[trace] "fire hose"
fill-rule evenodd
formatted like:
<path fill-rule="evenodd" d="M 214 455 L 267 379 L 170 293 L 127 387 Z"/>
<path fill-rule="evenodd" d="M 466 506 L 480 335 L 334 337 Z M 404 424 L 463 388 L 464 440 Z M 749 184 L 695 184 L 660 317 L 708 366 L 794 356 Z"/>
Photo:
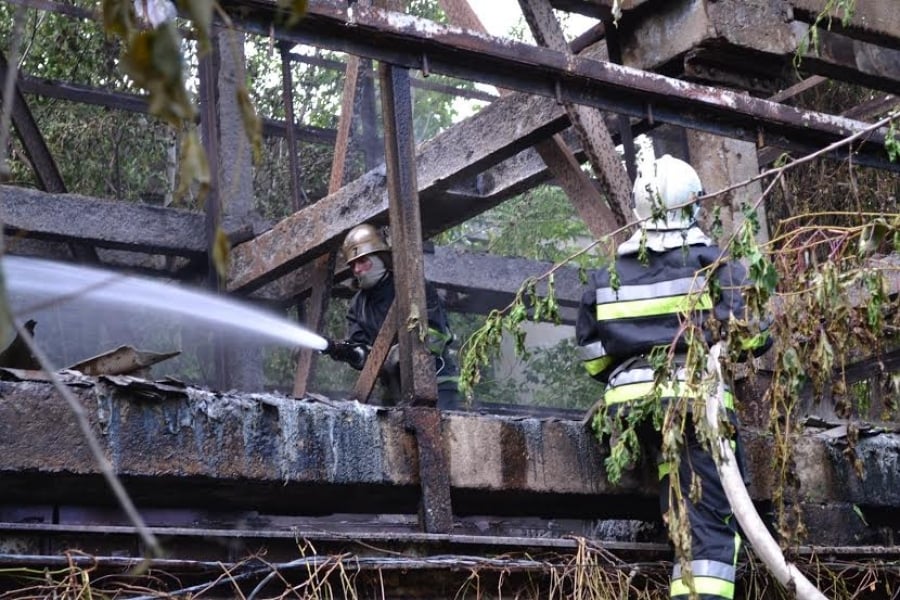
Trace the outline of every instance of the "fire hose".
<path fill-rule="evenodd" d="M 719 416 L 725 413 L 724 398 L 724 380 L 722 375 L 720 361 L 721 345 L 717 343 L 711 347 L 707 362 L 707 371 L 715 377 L 717 386 L 715 393 L 709 399 L 706 406 L 706 419 L 715 439 L 718 443 L 720 460 L 714 461 L 723 487 L 732 509 L 744 533 L 755 552 L 780 584 L 795 591 L 798 600 L 826 600 L 826 596 L 818 589 L 791 563 L 786 560 L 779 546 L 769 532 L 755 508 L 740 474 L 735 456 L 727 439 L 719 435 Z"/>

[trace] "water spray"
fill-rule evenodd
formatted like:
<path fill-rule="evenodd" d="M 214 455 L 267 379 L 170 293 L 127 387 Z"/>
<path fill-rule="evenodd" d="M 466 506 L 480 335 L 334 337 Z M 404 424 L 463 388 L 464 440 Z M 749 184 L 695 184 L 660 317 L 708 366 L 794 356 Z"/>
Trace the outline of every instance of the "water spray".
<path fill-rule="evenodd" d="M 326 339 L 282 317 L 227 297 L 146 278 L 116 273 L 102 269 L 33 258 L 7 255 L 0 258 L 8 294 L 25 293 L 41 296 L 42 307 L 55 306 L 71 300 L 85 301 L 117 307 L 128 306 L 153 309 L 176 315 L 186 316 L 213 325 L 221 325 L 258 335 L 290 347 L 300 346 L 320 351 L 325 350 L 329 343 Z"/>

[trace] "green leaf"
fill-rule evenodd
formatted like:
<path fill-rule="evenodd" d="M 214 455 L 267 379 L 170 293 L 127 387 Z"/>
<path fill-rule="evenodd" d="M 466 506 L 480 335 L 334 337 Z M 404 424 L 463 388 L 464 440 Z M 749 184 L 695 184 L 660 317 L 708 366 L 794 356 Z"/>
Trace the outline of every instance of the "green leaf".
<path fill-rule="evenodd" d="M 308 0 L 278 0 L 278 6 L 289 11 L 289 13 L 286 24 L 289 28 L 295 25 L 306 15 L 308 8 Z"/>
<path fill-rule="evenodd" d="M 895 125 L 892 120 L 885 138 L 885 148 L 890 161 L 895 162 L 900 158 L 900 140 L 897 139 Z"/>
<path fill-rule="evenodd" d="M 230 258 L 230 242 L 224 230 L 220 226 L 216 230 L 211 252 L 213 263 L 220 280 L 223 281 L 227 280 Z"/>
<path fill-rule="evenodd" d="M 167 21 L 155 29 L 142 31 L 131 37 L 126 46 L 122 61 L 123 69 L 138 85 L 146 89 L 150 96 L 149 111 L 177 127 L 183 122 L 194 120 L 195 108 L 184 86 L 182 66 L 181 40 L 174 23 Z"/>
<path fill-rule="evenodd" d="M 891 228 L 883 218 L 877 218 L 872 222 L 866 225 L 860 235 L 859 242 L 859 257 L 865 257 L 870 255 L 878 250 Z"/>
<path fill-rule="evenodd" d="M 191 127 L 182 135 L 181 146 L 182 156 L 179 165 L 179 183 L 175 193 L 175 198 L 179 201 L 187 195 L 191 185 L 195 182 L 199 183 L 198 197 L 201 207 L 207 193 L 211 182 L 209 168 L 205 152 L 195 128 Z"/>
<path fill-rule="evenodd" d="M 102 10 L 104 27 L 107 32 L 115 34 L 125 39 L 136 27 L 136 17 L 133 7 L 133 3 L 129 0 L 102 0 Z"/>

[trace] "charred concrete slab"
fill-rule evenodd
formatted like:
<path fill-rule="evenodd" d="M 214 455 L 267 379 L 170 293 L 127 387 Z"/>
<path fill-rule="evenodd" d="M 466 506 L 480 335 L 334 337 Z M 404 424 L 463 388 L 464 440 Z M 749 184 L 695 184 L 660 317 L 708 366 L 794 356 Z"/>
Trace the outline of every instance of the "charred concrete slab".
<path fill-rule="evenodd" d="M 65 382 L 85 408 L 109 459 L 139 507 L 260 511 L 269 514 L 316 516 L 336 513 L 416 515 L 421 497 L 415 435 L 408 429 L 404 411 L 312 397 L 299 400 L 267 394 L 230 395 L 125 377 L 90 378 L 67 371 Z M 655 519 L 658 513 L 653 465 L 631 472 L 620 486 L 610 485 L 601 468 L 607 451 L 576 418 L 491 415 L 477 412 L 442 413 L 443 442 L 448 460 L 454 518 L 479 515 L 585 519 Z M 0 477 L 5 503 L 113 505 L 112 498 L 66 406 L 46 381 L 0 381 Z M 900 436 L 896 431 L 861 440 L 856 450 L 862 478 L 855 471 L 839 439 L 811 436 L 798 441 L 793 453 L 800 483 L 796 501 L 827 507 L 863 506 L 875 527 L 897 531 L 896 510 L 899 506 Z M 752 495 L 764 504 L 780 484 L 772 468 L 772 441 L 764 435 L 746 432 Z M 867 544 L 877 535 L 870 529 Z"/>
<path fill-rule="evenodd" d="M 848 15 L 837 6 L 831 5 L 825 0 L 789 0 L 795 17 L 810 22 L 815 22 L 827 7 L 831 10 L 824 14 L 831 19 L 825 20 L 833 30 L 838 31 L 856 39 L 864 40 L 900 50 L 900 14 L 895 3 L 889 2 L 860 2 L 854 3 L 852 14 Z M 848 22 L 844 24 L 845 17 L 849 17 Z"/>
<path fill-rule="evenodd" d="M 794 2 L 772 2 L 768 0 L 674 0 L 654 3 L 653 9 L 624 15 L 622 25 L 625 64 L 658 70 L 693 80 L 746 90 L 762 95 L 769 95 L 791 83 L 795 75 L 794 60 L 799 53 L 804 71 L 859 84 L 893 93 L 898 85 L 897 51 L 900 44 L 900 26 L 889 2 L 870 2 L 856 10 L 846 26 L 842 25 L 844 15 L 838 14 L 818 20 L 827 4 L 822 0 L 798 0 Z M 812 26 L 817 28 L 818 47 L 803 50 Z"/>
<path fill-rule="evenodd" d="M 253 505 L 288 514 L 343 512 L 417 512 L 418 469 L 414 435 L 407 429 L 403 410 L 387 410 L 352 402 L 289 398 L 264 395 L 225 395 L 125 377 L 89 378 L 69 375 L 68 384 L 84 405 L 116 471 L 126 480 L 139 505 L 206 505 L 213 496 L 220 507 Z M 448 413 L 443 417 L 455 513 L 484 513 L 482 500 L 497 496 L 500 513 L 538 506 L 560 512 L 584 513 L 588 496 L 635 494 L 641 488 L 637 479 L 615 492 L 594 466 L 603 460 L 599 445 L 583 434 L 577 421 L 535 420 Z M 2 478 L 8 483 L 51 477 L 55 485 L 40 490 L 15 484 L 5 489 L 16 490 L 8 499 L 59 502 L 77 490 L 77 496 L 99 502 L 105 495 L 97 470 L 67 409 L 48 383 L 27 381 L 0 383 L 2 423 Z M 486 467 L 483 457 L 489 452 L 498 462 Z M 570 455 L 577 445 L 583 457 L 575 462 Z M 520 441 L 516 444 L 500 444 L 500 439 Z"/>

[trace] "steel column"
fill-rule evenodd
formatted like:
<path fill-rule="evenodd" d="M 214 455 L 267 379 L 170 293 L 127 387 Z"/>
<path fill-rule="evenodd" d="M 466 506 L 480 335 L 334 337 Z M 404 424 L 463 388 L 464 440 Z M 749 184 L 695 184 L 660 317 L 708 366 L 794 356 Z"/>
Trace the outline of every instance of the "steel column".
<path fill-rule="evenodd" d="M 630 119 L 626 114 L 616 114 L 615 116 L 619 132 L 619 140 L 623 147 L 626 167 L 629 178 L 632 183 L 636 180 L 637 175 L 636 164 L 636 153 Z M 623 64 L 621 44 L 621 37 L 618 29 L 612 21 L 604 21 L 606 36 L 605 35 L 607 51 L 610 62 L 617 64 Z"/>
<path fill-rule="evenodd" d="M 421 223 L 419 204 L 409 74 L 407 70 L 382 63 L 380 69 L 389 204 L 394 266 L 401 378 L 401 402 L 409 405 L 406 416 L 408 428 L 414 432 L 417 443 L 421 492 L 420 516 L 426 533 L 449 532 L 452 526 L 452 511 L 450 497 L 449 466 L 442 441 L 440 412 L 434 408 L 437 400 L 437 386 L 433 360 L 424 343 L 428 325 L 426 304 Z"/>
<path fill-rule="evenodd" d="M 402 401 L 408 404 L 434 404 L 438 398 L 433 360 L 423 342 L 427 328 L 427 311 L 425 298 L 422 235 L 416 171 L 412 110 L 408 70 L 382 63 L 380 68 L 389 207 L 396 293 L 400 318 L 399 329 L 400 362 L 402 387 Z"/>
<path fill-rule="evenodd" d="M 343 186 L 346 172 L 346 161 L 352 124 L 354 100 L 357 94 L 357 87 L 360 59 L 351 55 L 347 60 L 339 121 L 329 184 L 329 194 L 333 194 Z M 324 327 L 325 317 L 330 300 L 336 259 L 336 251 L 330 251 L 315 260 L 311 282 L 312 292 L 308 305 L 307 318 L 307 325 L 320 332 Z M 315 357 L 310 349 L 302 348 L 299 354 L 295 375 L 293 394 L 298 397 L 305 395 L 309 379 L 313 376 L 315 365 Z"/>
<path fill-rule="evenodd" d="M 629 220 L 629 212 L 631 193 L 631 183 L 622 168 L 620 159 L 609 131 L 606 126 L 602 113 L 595 108 L 576 104 L 560 97 L 558 101 L 563 102 L 568 116 L 587 156 L 608 203 L 618 225 L 623 227 Z M 519 0 L 520 7 L 538 44 L 568 56 L 572 56 L 565 36 L 548 0 Z"/>
<path fill-rule="evenodd" d="M 218 28 L 214 28 L 210 35 L 212 43 L 210 51 L 200 56 L 198 65 L 199 79 L 199 95 L 201 136 L 207 158 L 210 181 L 204 202 L 205 216 L 205 235 L 207 250 L 207 271 L 206 284 L 211 290 L 218 291 L 222 284 L 218 275 L 212 250 L 221 221 L 221 209 L 219 197 L 220 180 L 219 155 L 219 136 L 218 117 L 216 109 L 217 99 L 217 88 L 216 83 L 219 71 L 218 45 L 215 39 L 218 35 Z M 226 360 L 225 351 L 215 333 L 212 341 L 215 373 L 214 380 L 220 388 L 226 386 Z"/>

